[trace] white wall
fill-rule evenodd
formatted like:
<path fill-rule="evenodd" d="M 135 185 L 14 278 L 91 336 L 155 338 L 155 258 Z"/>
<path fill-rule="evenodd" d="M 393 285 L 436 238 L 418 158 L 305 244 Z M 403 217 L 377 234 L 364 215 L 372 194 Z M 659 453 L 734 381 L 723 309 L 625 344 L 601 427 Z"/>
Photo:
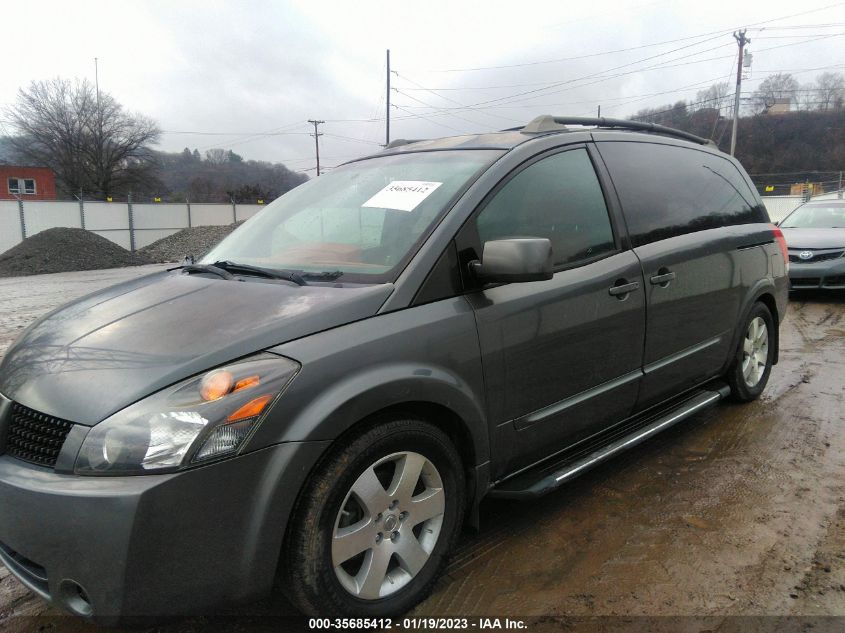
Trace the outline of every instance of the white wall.
<path fill-rule="evenodd" d="M 191 215 L 191 226 L 214 225 L 225 225 L 232 224 L 235 220 L 234 210 L 232 204 L 203 204 L 191 203 L 190 207 Z"/>
<path fill-rule="evenodd" d="M 814 196 L 810 199 L 813 201 L 832 200 L 843 199 L 842 192 L 832 192 L 830 193 L 822 194 Z"/>
<path fill-rule="evenodd" d="M 28 237 L 50 228 L 61 227 L 81 228 L 81 222 L 79 202 L 43 201 L 25 202 L 25 216 L 26 232 Z"/>
<path fill-rule="evenodd" d="M 188 226 L 188 220 L 187 205 L 181 204 L 133 204 L 133 221 L 135 229 L 180 229 Z"/>
<path fill-rule="evenodd" d="M 263 209 L 265 205 L 257 205 L 244 204 L 240 205 L 237 205 L 237 220 L 242 221 L 248 219 Z"/>
<path fill-rule="evenodd" d="M 178 203 L 137 203 L 132 205 L 135 247 L 138 249 L 189 226 L 188 204 Z M 83 205 L 84 215 L 84 228 L 108 239 L 129 250 L 130 246 L 129 208 L 127 203 L 85 201 Z M 24 212 L 27 237 L 54 227 L 83 227 L 79 203 L 75 201 L 24 201 Z M 195 204 L 190 204 L 190 226 L 229 225 L 236 219 L 240 221 L 250 218 L 262 209 L 265 205 L 246 204 L 242 205 L 222 204 Z M 0 201 L 0 254 L 22 241 L 18 201 Z"/>
<path fill-rule="evenodd" d="M 18 201 L 0 201 L 0 254 L 22 241 Z"/>
<path fill-rule="evenodd" d="M 803 196 L 763 196 L 762 199 L 772 222 L 779 222 L 795 209 L 803 203 Z"/>

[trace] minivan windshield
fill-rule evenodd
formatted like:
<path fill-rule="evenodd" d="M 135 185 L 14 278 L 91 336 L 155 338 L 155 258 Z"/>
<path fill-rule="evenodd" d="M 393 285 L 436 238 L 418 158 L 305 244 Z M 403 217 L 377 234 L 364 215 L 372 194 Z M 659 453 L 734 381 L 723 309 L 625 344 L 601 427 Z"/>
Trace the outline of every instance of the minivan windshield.
<path fill-rule="evenodd" d="M 784 228 L 845 228 L 845 205 L 818 206 L 814 205 L 807 205 L 798 208 L 783 221 L 780 226 Z"/>
<path fill-rule="evenodd" d="M 449 207 L 452 200 L 486 167 L 503 153 L 499 150 L 452 150 L 395 154 L 372 158 L 348 164 L 301 185 L 276 200 L 232 233 L 201 260 L 203 264 L 226 262 L 259 266 L 265 269 L 295 271 L 305 279 L 375 283 L 395 280 L 401 270 Z"/>

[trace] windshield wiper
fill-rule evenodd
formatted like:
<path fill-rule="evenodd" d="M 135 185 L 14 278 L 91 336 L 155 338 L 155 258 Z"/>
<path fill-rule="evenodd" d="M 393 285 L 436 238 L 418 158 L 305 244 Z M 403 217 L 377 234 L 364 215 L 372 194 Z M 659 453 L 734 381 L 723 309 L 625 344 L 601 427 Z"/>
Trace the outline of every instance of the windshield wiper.
<path fill-rule="evenodd" d="M 344 272 L 339 270 L 334 271 L 311 272 L 303 271 L 298 272 L 303 278 L 330 281 L 336 280 L 344 274 Z"/>
<path fill-rule="evenodd" d="M 195 272 L 202 273 L 210 273 L 228 280 L 235 280 L 234 276 L 229 272 L 215 265 L 199 264 L 189 264 L 168 269 L 168 271 L 178 270 L 182 270 L 189 273 Z"/>
<path fill-rule="evenodd" d="M 211 266 L 232 273 L 250 274 L 267 278 L 274 279 L 286 280 L 301 286 L 307 285 L 307 282 L 298 274 L 292 271 L 282 270 L 270 269 L 228 261 L 217 261 Z"/>

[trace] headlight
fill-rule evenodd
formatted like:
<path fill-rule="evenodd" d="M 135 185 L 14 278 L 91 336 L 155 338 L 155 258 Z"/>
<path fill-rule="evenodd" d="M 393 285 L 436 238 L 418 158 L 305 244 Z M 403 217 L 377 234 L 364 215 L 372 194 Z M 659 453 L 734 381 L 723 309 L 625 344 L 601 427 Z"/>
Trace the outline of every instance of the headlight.
<path fill-rule="evenodd" d="M 175 470 L 235 453 L 256 426 L 263 415 L 300 368 L 299 364 L 289 359 L 265 353 L 215 369 L 162 390 L 116 413 L 89 431 L 77 457 L 75 469 L 77 474 L 93 474 L 116 475 Z"/>

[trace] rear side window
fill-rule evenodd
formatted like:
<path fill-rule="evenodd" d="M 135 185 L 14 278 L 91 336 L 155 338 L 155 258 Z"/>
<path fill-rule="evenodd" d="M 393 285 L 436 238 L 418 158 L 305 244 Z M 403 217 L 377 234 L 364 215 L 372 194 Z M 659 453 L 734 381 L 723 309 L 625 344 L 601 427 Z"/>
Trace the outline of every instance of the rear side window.
<path fill-rule="evenodd" d="M 724 226 L 769 221 L 766 213 L 735 166 L 728 160 L 710 153 L 674 146 L 633 142 L 603 142 L 598 145 L 619 194 L 633 244 L 637 246 L 687 233 Z"/>
<path fill-rule="evenodd" d="M 569 265 L 616 250 L 608 213 L 600 185 L 586 150 L 582 148 L 563 152 L 535 162 L 512 177 L 494 196 L 477 217 L 476 226 L 481 242 L 514 237 L 534 237 L 547 238 L 551 241 L 555 265 Z"/>

